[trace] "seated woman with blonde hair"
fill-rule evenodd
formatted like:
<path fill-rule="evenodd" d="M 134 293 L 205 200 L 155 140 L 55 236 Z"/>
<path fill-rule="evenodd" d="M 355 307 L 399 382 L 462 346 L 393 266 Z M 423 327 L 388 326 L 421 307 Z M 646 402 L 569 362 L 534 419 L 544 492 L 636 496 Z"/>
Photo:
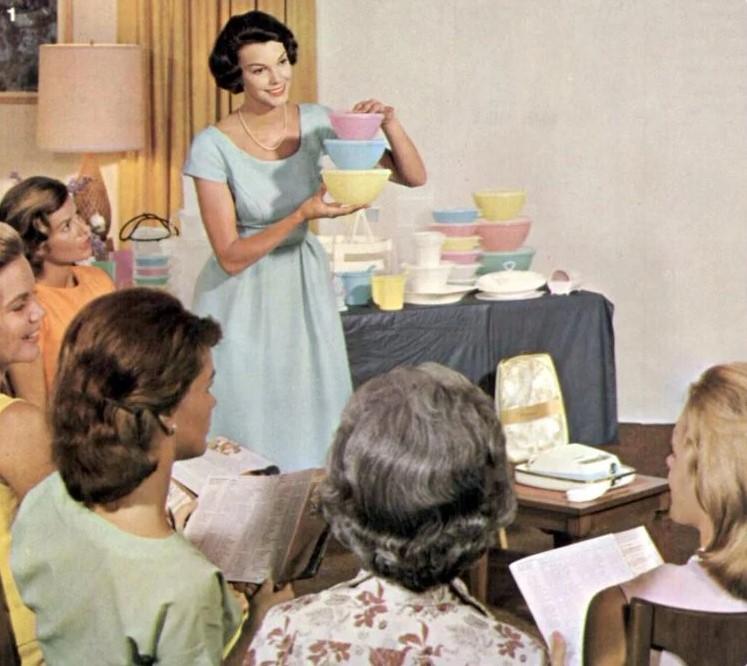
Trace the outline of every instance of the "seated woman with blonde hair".
<path fill-rule="evenodd" d="M 47 313 L 39 337 L 41 356 L 34 362 L 11 366 L 9 372 L 15 395 L 26 399 L 41 407 L 45 406 L 54 378 L 61 341 L 68 324 L 81 308 L 96 297 L 113 291 L 114 284 L 106 273 L 97 267 L 76 264 L 92 257 L 92 236 L 90 227 L 77 213 L 75 202 L 63 183 L 51 178 L 36 176 L 25 179 L 8 190 L 0 202 L 0 219 L 15 228 L 21 236 L 25 245 L 25 253 L 36 278 L 38 300 Z"/>
<path fill-rule="evenodd" d="M 42 663 L 41 653 L 35 638 L 33 615 L 22 603 L 10 570 L 10 527 L 18 503 L 31 488 L 52 471 L 49 437 L 42 413 L 34 406 L 0 392 L 0 576 L 10 619 L 15 647 L 9 643 L 4 647 L 17 655 L 25 666 Z M 22 239 L 10 226 L 0 223 L 0 378 L 11 363 L 30 363 L 39 356 L 38 335 L 44 314 L 35 297 L 33 273 L 23 253 Z M 12 663 L 13 657 L 0 653 L 0 663 Z"/>
<path fill-rule="evenodd" d="M 214 375 L 211 351 L 222 335 L 217 322 L 191 314 L 173 297 L 158 290 L 130 289 L 100 297 L 81 310 L 68 328 L 63 341 L 51 407 L 52 447 L 58 470 L 27 494 L 13 527 L 12 568 L 24 601 L 36 614 L 38 639 L 48 664 L 218 664 L 236 636 L 242 614 L 220 571 L 171 527 L 165 508 L 173 461 L 202 455 L 215 401 L 210 391 Z"/>
<path fill-rule="evenodd" d="M 697 610 L 728 613 L 747 611 L 747 507 L 744 502 L 747 485 L 747 362 L 712 366 L 690 387 L 688 399 L 673 431 L 671 452 L 667 459 L 671 500 L 670 515 L 675 522 L 697 528 L 700 539 L 700 549 L 683 565 L 664 564 L 628 582 L 602 591 L 590 602 L 585 633 L 585 662 L 600 666 L 624 664 L 626 659 L 625 612 L 627 604 L 635 597 L 670 606 Z M 677 656 L 666 653 L 652 653 L 652 664 L 659 658 L 661 664 L 683 664 Z M 554 663 L 562 662 L 554 656 Z"/>
<path fill-rule="evenodd" d="M 470 595 L 458 576 L 478 560 L 494 540 L 498 529 L 512 521 L 516 504 L 507 467 L 504 436 L 491 400 L 463 376 L 436 363 L 415 367 L 401 367 L 372 379 L 357 390 L 346 406 L 330 452 L 327 477 L 321 488 L 322 509 L 336 537 L 359 557 L 364 569 L 353 579 L 325 591 L 276 606 L 267 615 L 246 656 L 244 664 L 370 663 L 375 664 L 545 664 L 545 652 L 538 643 L 512 626 L 495 620 L 487 609 Z"/>

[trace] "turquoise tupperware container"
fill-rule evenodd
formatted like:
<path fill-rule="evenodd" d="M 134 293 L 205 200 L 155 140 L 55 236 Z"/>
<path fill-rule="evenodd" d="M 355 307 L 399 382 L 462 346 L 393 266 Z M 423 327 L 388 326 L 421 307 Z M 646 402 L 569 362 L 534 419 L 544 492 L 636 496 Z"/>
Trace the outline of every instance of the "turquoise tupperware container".
<path fill-rule="evenodd" d="M 479 273 L 481 274 L 505 270 L 529 270 L 535 253 L 535 249 L 531 247 L 525 246 L 513 251 L 497 252 L 483 252 L 480 260 L 481 266 Z"/>
<path fill-rule="evenodd" d="M 365 271 L 358 271 L 340 272 L 336 274 L 342 279 L 345 290 L 345 301 L 346 305 L 364 305 L 368 303 L 371 298 L 371 280 L 372 268 Z"/>

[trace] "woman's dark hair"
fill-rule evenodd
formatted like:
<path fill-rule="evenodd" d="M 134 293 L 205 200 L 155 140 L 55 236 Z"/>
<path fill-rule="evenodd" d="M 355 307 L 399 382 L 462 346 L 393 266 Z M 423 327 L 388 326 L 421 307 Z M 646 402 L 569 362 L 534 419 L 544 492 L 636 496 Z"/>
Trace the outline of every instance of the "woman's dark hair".
<path fill-rule="evenodd" d="M 275 41 L 283 44 L 290 63 L 294 65 L 297 60 L 298 45 L 293 34 L 285 25 L 270 14 L 255 10 L 231 17 L 218 35 L 209 59 L 210 70 L 218 86 L 235 94 L 243 91 L 241 68 L 238 58 L 239 49 L 248 44 Z"/>
<path fill-rule="evenodd" d="M 25 253 L 35 275 L 40 275 L 43 265 L 43 255 L 41 247 L 50 234 L 49 216 L 61 208 L 67 201 L 69 194 L 66 186 L 60 181 L 42 176 L 35 176 L 23 180 L 9 189 L 0 203 L 0 221 L 4 221 L 18 231 L 25 245 Z"/>
<path fill-rule="evenodd" d="M 358 555 L 365 568 L 416 592 L 450 581 L 479 558 L 494 541 L 498 528 L 512 521 L 516 504 L 507 469 L 504 436 L 491 399 L 460 374 L 436 364 L 425 364 L 418 367 L 401 367 L 370 380 L 359 388 L 347 404 L 331 448 L 327 477 L 320 487 L 321 506 L 337 538 Z"/>
<path fill-rule="evenodd" d="M 198 317 L 186 310 L 176 298 L 159 290 L 138 288 L 124 290 L 100 297 L 83 308 L 68 327 L 62 343 L 51 408 L 54 459 L 69 493 L 74 499 L 90 505 L 114 501 L 130 493 L 157 468 L 157 464 L 151 452 L 154 436 L 160 429 L 159 415 L 171 413 L 179 404 L 204 366 L 204 353 L 217 344 L 221 336 L 220 326 L 211 319 Z"/>

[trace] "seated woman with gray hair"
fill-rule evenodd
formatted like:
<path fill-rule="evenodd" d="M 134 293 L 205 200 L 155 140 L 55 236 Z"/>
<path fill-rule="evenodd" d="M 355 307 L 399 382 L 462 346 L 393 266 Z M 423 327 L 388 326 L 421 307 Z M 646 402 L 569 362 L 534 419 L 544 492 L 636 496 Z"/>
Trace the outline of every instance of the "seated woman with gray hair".
<path fill-rule="evenodd" d="M 400 367 L 373 379 L 357 390 L 346 406 L 330 452 L 327 478 L 321 486 L 322 507 L 336 537 L 359 557 L 364 569 L 353 579 L 319 593 L 276 606 L 267 615 L 246 656 L 244 664 L 274 663 L 471 664 L 545 664 L 545 652 L 537 642 L 510 625 L 496 621 L 478 601 L 471 597 L 458 576 L 479 559 L 494 540 L 497 530 L 512 521 L 516 504 L 508 474 L 503 433 L 490 398 L 460 374 L 433 363 L 415 367 Z"/>

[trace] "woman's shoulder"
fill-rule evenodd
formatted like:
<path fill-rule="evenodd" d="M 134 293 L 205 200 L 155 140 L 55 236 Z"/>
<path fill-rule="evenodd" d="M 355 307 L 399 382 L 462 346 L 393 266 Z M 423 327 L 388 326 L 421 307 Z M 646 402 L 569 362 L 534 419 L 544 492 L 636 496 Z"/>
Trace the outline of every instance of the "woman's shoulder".
<path fill-rule="evenodd" d="M 85 285 L 97 291 L 101 295 L 114 291 L 115 286 L 111 278 L 107 272 L 97 266 L 79 265 L 72 268 L 75 274 L 79 285 Z"/>
<path fill-rule="evenodd" d="M 331 125 L 329 117 L 331 112 L 331 108 L 315 103 L 300 103 L 299 109 L 302 125 L 306 131 L 313 129 L 323 128 L 331 130 Z"/>

